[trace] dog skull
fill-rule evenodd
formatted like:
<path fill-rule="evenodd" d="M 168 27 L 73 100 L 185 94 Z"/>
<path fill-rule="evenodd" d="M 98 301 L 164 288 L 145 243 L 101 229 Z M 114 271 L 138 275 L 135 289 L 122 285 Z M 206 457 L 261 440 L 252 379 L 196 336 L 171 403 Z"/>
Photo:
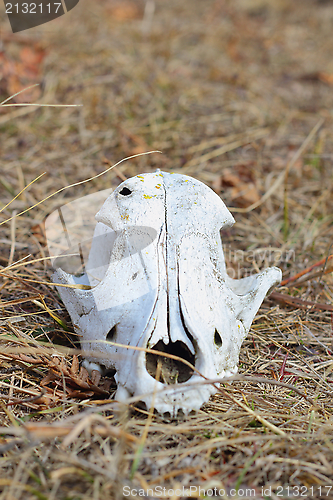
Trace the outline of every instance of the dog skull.
<path fill-rule="evenodd" d="M 232 279 L 227 275 L 219 229 L 233 225 L 234 219 L 218 195 L 202 183 L 188 176 L 157 171 L 126 180 L 108 197 L 95 217 L 97 223 L 84 275 L 78 277 L 58 267 L 52 280 L 61 285 L 82 285 L 78 287 L 59 286 L 58 291 L 69 312 L 76 332 L 80 335 L 82 347 L 88 361 L 100 363 L 106 367 L 115 369 L 118 388 L 116 399 L 123 399 L 131 395 L 141 395 L 148 408 L 152 405 L 161 413 L 168 412 L 174 416 L 180 408 L 185 414 L 202 406 L 216 390 L 213 384 L 195 385 L 203 379 L 187 365 L 179 361 L 147 352 L 151 349 L 178 356 L 190 363 L 205 377 L 211 379 L 234 375 L 237 371 L 241 345 L 265 296 L 281 279 L 281 271 L 277 268 L 269 268 L 258 274 L 240 279 Z M 162 361 L 159 381 L 155 380 L 158 358 Z"/>

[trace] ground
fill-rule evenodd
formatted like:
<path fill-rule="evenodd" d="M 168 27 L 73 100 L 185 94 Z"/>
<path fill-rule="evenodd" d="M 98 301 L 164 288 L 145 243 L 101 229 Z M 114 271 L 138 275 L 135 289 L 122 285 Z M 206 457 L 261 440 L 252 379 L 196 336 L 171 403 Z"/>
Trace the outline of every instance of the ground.
<path fill-rule="evenodd" d="M 220 498 L 248 498 L 286 498 L 299 495 L 308 498 L 333 498 L 332 396 L 333 304 L 332 254 L 333 188 L 332 160 L 333 58 L 333 2 L 329 0 L 185 0 L 181 1 L 82 0 L 68 14 L 42 26 L 13 34 L 1 5 L 0 42 L 0 101 L 34 84 L 38 84 L 4 104 L 34 103 L 63 106 L 0 106 L 0 142 L 1 222 L 0 231 L 1 439 L 0 499 L 107 499 L 139 496 L 144 491 L 169 498 L 189 495 L 175 490 L 192 486 L 193 496 L 210 496 L 216 486 Z M 45 217 L 67 202 L 108 187 L 115 188 L 124 178 L 158 169 L 188 174 L 206 183 L 220 195 L 236 219 L 236 224 L 222 234 L 229 274 L 236 278 L 274 264 L 282 268 L 284 281 L 263 304 L 242 347 L 238 381 L 221 384 L 221 390 L 195 415 L 170 419 L 113 403 L 114 383 L 112 376 L 100 378 L 96 372 L 90 377 L 80 366 L 78 345 L 70 319 L 50 279 L 51 273 L 43 227 Z M 120 159 L 153 149 L 163 152 L 134 158 L 98 177 Z"/>

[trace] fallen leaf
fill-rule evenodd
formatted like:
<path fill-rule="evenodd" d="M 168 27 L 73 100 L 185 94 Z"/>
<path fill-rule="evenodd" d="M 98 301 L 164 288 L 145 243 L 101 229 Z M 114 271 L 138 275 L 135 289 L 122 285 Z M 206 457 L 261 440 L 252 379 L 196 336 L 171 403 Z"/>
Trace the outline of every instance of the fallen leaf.
<path fill-rule="evenodd" d="M 123 151 L 126 151 L 126 154 L 131 155 L 139 154 L 148 151 L 149 147 L 145 140 L 141 137 L 129 131 L 128 131 L 121 127 L 118 127 L 120 135 L 120 139 Z"/>
<path fill-rule="evenodd" d="M 330 85 L 333 85 L 333 74 L 329 73 L 321 72 L 319 72 L 319 80 Z"/>
<path fill-rule="evenodd" d="M 32 85 L 38 83 L 41 78 L 41 64 L 47 52 L 38 45 L 38 42 L 29 46 L 24 46 L 19 53 L 19 57 L 15 59 L 4 50 L 0 54 L 0 89 L 1 93 L 11 96 Z M 41 93 L 41 88 L 36 86 L 12 98 L 9 103 L 14 103 L 33 102 L 39 98 Z"/>
<path fill-rule="evenodd" d="M 46 246 L 47 244 L 46 236 L 45 231 L 45 224 L 43 221 L 41 224 L 37 224 L 35 225 L 31 228 L 31 232 L 33 235 L 38 241 L 42 246 Z"/>
<path fill-rule="evenodd" d="M 20 52 L 20 58 L 22 62 L 22 70 L 26 77 L 33 79 L 39 76 L 41 72 L 41 64 L 45 56 L 45 50 L 42 49 L 35 45 L 31 47 L 27 46 L 23 47 Z"/>
<path fill-rule="evenodd" d="M 80 367 L 77 355 L 73 357 L 72 363 L 70 367 L 64 359 L 59 360 L 58 358 L 46 359 L 45 361 L 49 368 L 48 374 L 44 377 L 40 385 L 43 387 L 54 388 L 59 391 L 60 389 L 62 400 L 65 392 L 69 398 L 78 398 L 82 399 L 90 397 L 97 394 L 103 396 L 109 396 L 111 385 L 111 380 L 105 380 L 101 383 L 101 377 L 100 373 L 94 370 L 90 376 L 89 373 L 84 367 Z"/>
<path fill-rule="evenodd" d="M 221 188 L 225 188 L 230 190 L 229 195 L 231 200 L 233 200 L 238 206 L 245 207 L 249 206 L 259 200 L 260 196 L 256 187 L 254 178 L 248 165 L 240 164 L 242 165 L 235 166 L 233 170 L 229 169 L 225 169 L 221 178 Z"/>
<path fill-rule="evenodd" d="M 123 0 L 121 1 L 117 0 L 113 0 L 108 2 L 107 11 L 113 19 L 121 22 L 136 19 L 142 18 L 142 10 L 139 5 L 135 2 L 130 0 Z"/>

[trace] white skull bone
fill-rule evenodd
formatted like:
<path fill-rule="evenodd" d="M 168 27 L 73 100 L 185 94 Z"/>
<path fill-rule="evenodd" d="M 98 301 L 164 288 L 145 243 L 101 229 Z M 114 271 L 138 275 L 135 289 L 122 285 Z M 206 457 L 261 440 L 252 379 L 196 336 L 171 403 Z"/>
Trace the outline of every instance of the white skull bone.
<path fill-rule="evenodd" d="M 148 408 L 152 405 L 161 413 L 176 415 L 180 408 L 185 414 L 192 410 L 198 410 L 217 389 L 212 385 L 194 385 L 202 378 L 185 364 L 162 357 L 162 371 L 160 381 L 155 380 L 157 356 L 143 350 L 152 349 L 180 356 L 190 362 L 202 374 L 209 379 L 230 376 L 237 372 L 241 345 L 265 296 L 281 279 L 281 271 L 277 268 L 269 268 L 258 274 L 236 280 L 227 275 L 220 233 L 220 229 L 233 225 L 234 219 L 219 196 L 204 184 L 188 176 L 159 172 L 139 175 L 122 183 L 106 200 L 96 216 L 97 224 L 84 276 L 77 277 L 58 267 L 53 276 L 53 281 L 62 285 L 89 284 L 91 289 L 59 286 L 58 291 L 69 312 L 76 332 L 80 335 L 82 347 L 88 361 L 100 363 L 106 367 L 115 369 L 118 388 L 116 399 L 141 395 Z M 140 350 L 123 348 L 113 343 L 133 347 L 145 348 Z"/>

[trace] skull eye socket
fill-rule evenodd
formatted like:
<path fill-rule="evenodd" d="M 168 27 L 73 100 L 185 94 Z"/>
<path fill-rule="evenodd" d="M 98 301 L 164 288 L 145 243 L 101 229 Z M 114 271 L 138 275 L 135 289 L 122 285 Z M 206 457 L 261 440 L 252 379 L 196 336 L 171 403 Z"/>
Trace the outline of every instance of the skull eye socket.
<path fill-rule="evenodd" d="M 131 194 L 132 192 L 131 190 L 126 187 L 123 187 L 121 191 L 118 193 L 124 196 L 127 196 Z"/>
<path fill-rule="evenodd" d="M 214 340 L 215 345 L 219 348 L 222 347 L 222 339 L 218 331 L 216 330 L 218 329 L 215 329 Z"/>
<path fill-rule="evenodd" d="M 117 331 L 117 325 L 114 325 L 110 330 L 107 335 L 106 338 L 106 340 L 111 342 L 115 340 L 116 335 Z"/>

